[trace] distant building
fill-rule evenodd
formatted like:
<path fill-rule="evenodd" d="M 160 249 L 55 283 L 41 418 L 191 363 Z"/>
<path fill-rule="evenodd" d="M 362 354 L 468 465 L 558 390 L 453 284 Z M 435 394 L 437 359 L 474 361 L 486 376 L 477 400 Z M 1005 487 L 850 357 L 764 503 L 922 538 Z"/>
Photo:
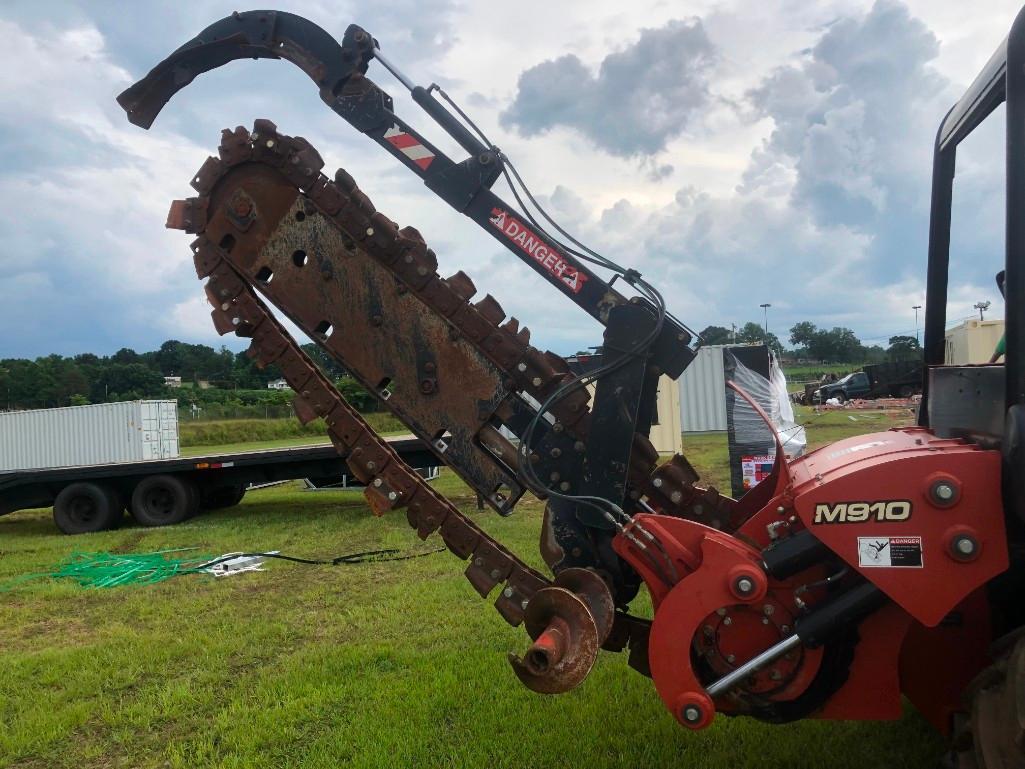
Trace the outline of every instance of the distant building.
<path fill-rule="evenodd" d="M 180 388 L 182 385 L 182 378 L 179 376 L 164 376 L 164 382 L 165 386 L 172 388 Z"/>
<path fill-rule="evenodd" d="M 666 375 L 661 375 L 657 388 L 655 413 L 649 437 L 656 450 L 661 454 L 674 454 L 682 451 L 682 432 L 680 418 L 681 409 L 679 389 L 675 382 Z M 579 376 L 586 374 L 601 364 L 601 354 L 580 354 L 570 356 L 566 359 L 571 371 Z M 593 400 L 595 390 L 594 383 L 586 386 Z"/>
<path fill-rule="evenodd" d="M 950 365 L 983 364 L 989 361 L 997 344 L 1004 333 L 1004 320 L 984 320 L 970 319 L 945 331 L 945 364 Z"/>
<path fill-rule="evenodd" d="M 273 380 L 267 383 L 267 388 L 275 390 L 283 390 L 290 389 L 287 381 L 284 378 L 280 379 Z"/>

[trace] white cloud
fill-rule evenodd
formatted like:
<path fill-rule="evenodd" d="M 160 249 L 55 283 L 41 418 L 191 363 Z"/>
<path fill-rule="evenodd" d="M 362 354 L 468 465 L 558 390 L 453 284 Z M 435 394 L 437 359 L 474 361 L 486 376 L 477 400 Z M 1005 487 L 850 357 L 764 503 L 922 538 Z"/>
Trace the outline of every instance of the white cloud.
<path fill-rule="evenodd" d="M 910 305 L 922 301 L 931 138 L 940 115 L 996 46 L 1015 10 L 1003 0 L 985 14 L 966 14 L 963 4 L 911 0 L 912 15 L 896 3 L 849 0 L 744 2 L 729 0 L 558 3 L 527 1 L 495 24 L 494 10 L 484 4 L 434 2 L 425 15 L 412 5 L 388 9 L 327 0 L 314 4 L 286 3 L 339 36 L 350 19 L 364 24 L 416 82 L 439 81 L 475 117 L 572 229 L 612 258 L 636 265 L 661 287 L 675 313 L 695 326 L 753 320 L 762 301 L 771 301 L 770 324 L 782 336 L 794 319 L 850 326 L 868 337 L 914 326 Z M 8 42 L 0 53 L 0 146 L 8 162 L 0 175 L 0 265 L 8 279 L 0 287 L 3 321 L 27 330 L 0 343 L 0 356 L 154 347 L 167 336 L 217 343 L 189 261 L 188 237 L 162 228 L 169 200 L 190 194 L 187 178 L 217 143 L 219 128 L 269 116 L 286 132 L 308 137 L 330 162 L 347 167 L 382 211 L 402 223 L 418 227 L 439 254 L 443 275 L 463 268 L 535 332 L 535 342 L 564 352 L 598 342 L 601 329 L 486 235 L 441 202 L 376 147 L 323 107 L 312 84 L 292 66 L 275 62 L 240 62 L 204 76 L 175 99 L 148 134 L 127 124 L 112 97 L 189 36 L 233 9 L 221 0 L 164 8 L 81 6 L 55 0 L 54 6 L 17 2 L 0 12 L 0 30 Z M 615 157 L 582 136 L 579 125 L 526 139 L 501 129 L 498 115 L 513 102 L 521 72 L 569 53 L 578 57 L 593 80 L 610 52 L 630 50 L 645 30 L 671 29 L 670 22 L 698 18 L 716 52 L 705 81 L 710 92 L 698 130 L 672 135 L 647 159 Z M 1000 253 L 1000 165 L 991 151 L 996 135 L 965 151 L 958 178 L 954 252 L 961 252 L 950 316 L 996 294 L 991 281 Z M 369 74 L 396 98 L 397 111 L 446 148 L 453 146 L 378 65 Z"/>

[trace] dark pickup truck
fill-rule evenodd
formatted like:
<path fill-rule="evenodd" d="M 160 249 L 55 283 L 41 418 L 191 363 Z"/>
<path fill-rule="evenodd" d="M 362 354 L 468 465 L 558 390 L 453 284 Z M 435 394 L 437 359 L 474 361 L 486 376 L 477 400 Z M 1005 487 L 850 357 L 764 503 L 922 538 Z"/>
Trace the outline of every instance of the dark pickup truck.
<path fill-rule="evenodd" d="M 909 397 L 922 391 L 923 365 L 920 361 L 909 361 L 866 365 L 861 371 L 853 372 L 835 382 L 823 385 L 816 389 L 813 394 L 813 402 L 824 403 L 831 398 L 835 398 L 842 403 L 852 399 L 870 399 L 886 397 Z"/>

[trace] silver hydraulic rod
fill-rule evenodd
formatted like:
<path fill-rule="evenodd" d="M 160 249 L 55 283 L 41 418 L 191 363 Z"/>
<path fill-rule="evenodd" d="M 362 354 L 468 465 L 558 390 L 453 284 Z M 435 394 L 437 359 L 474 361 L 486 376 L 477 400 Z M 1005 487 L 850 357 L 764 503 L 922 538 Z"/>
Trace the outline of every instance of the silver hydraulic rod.
<path fill-rule="evenodd" d="M 412 81 L 401 72 L 398 67 L 391 63 L 386 57 L 382 55 L 380 48 L 375 47 L 374 52 L 374 57 L 408 90 L 412 92 L 416 86 Z"/>
<path fill-rule="evenodd" d="M 801 644 L 801 638 L 795 633 L 767 649 L 750 660 L 742 664 L 734 670 L 705 688 L 710 697 L 715 697 L 728 691 L 759 669 L 785 654 Z"/>

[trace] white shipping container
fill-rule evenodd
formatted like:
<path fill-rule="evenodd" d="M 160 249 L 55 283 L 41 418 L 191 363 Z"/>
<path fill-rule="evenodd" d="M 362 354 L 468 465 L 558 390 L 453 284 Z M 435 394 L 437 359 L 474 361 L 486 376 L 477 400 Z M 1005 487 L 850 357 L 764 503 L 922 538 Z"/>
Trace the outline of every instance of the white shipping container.
<path fill-rule="evenodd" d="M 682 410 L 681 419 L 683 432 L 727 431 L 725 392 L 725 380 L 723 360 L 723 348 L 728 345 L 708 345 L 699 349 L 695 358 L 684 371 L 679 381 Z"/>
<path fill-rule="evenodd" d="M 137 401 L 26 411 L 0 412 L 0 472 L 18 470 L 95 465 L 174 458 L 179 456 L 177 401 L 173 400 Z"/>

